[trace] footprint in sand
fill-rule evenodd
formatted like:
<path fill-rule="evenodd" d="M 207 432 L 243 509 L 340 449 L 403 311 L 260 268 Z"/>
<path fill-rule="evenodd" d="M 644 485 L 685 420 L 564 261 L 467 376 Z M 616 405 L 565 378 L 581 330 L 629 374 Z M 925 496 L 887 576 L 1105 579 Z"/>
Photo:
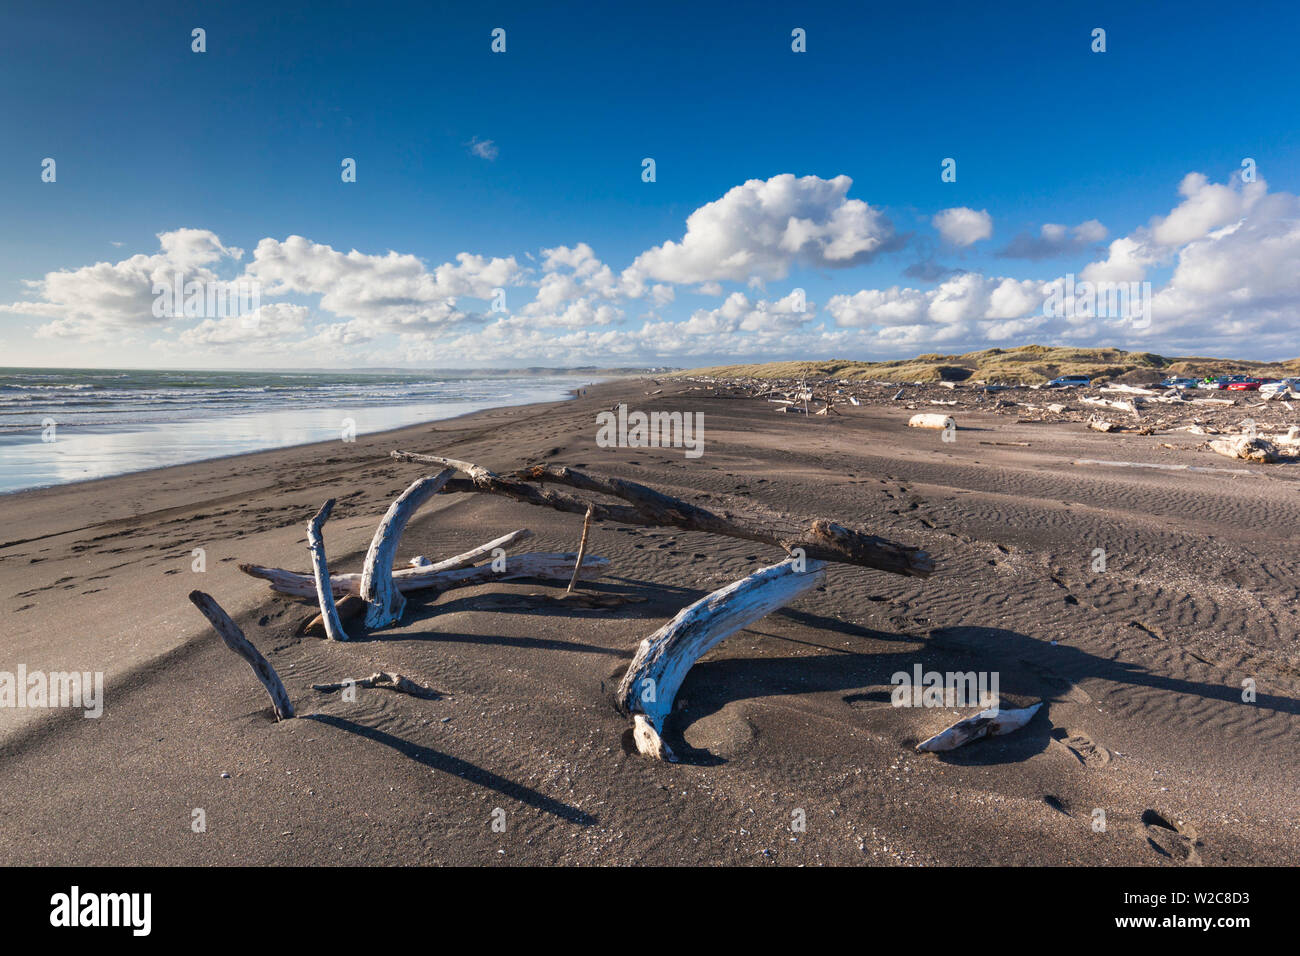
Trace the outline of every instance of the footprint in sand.
<path fill-rule="evenodd" d="M 1054 742 L 1062 747 L 1086 767 L 1099 769 L 1110 764 L 1113 755 L 1107 748 L 1097 743 L 1084 733 L 1058 728 L 1053 733 Z"/>
<path fill-rule="evenodd" d="M 1148 809 L 1143 812 L 1140 819 L 1140 834 L 1151 848 L 1161 855 L 1193 865 L 1201 865 L 1203 861 L 1198 850 L 1203 846 L 1194 827 L 1185 821 L 1172 822 L 1156 810 Z"/>

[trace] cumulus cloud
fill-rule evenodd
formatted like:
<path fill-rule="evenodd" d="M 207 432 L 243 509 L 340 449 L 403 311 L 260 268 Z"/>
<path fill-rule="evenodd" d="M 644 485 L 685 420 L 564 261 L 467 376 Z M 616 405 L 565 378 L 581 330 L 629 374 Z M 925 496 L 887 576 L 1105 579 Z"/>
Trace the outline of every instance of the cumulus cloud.
<path fill-rule="evenodd" d="M 320 295 L 320 307 L 339 316 L 352 317 L 357 331 L 372 335 L 388 331 L 407 331 L 420 328 L 433 329 L 459 323 L 471 316 L 456 306 L 458 296 L 488 299 L 496 288 L 503 288 L 518 281 L 521 271 L 515 258 L 490 258 L 461 252 L 454 263 L 444 263 L 429 271 L 417 256 L 390 251 L 385 255 L 371 255 L 352 250 L 347 254 L 297 235 L 281 241 L 266 237 L 258 243 L 246 275 L 263 283 L 263 295 L 301 294 Z"/>
<path fill-rule="evenodd" d="M 25 281 L 24 286 L 37 298 L 0 306 L 0 311 L 52 319 L 38 330 L 38 336 L 100 339 L 142 328 L 167 324 L 171 315 L 155 315 L 156 288 L 172 288 L 179 274 L 184 282 L 219 284 L 223 281 L 212 267 L 224 260 L 239 260 L 244 251 L 223 245 L 213 231 L 197 229 L 180 229 L 159 234 L 159 251 L 151 255 L 138 254 L 116 263 L 101 262 L 80 268 L 47 273 L 43 279 Z"/>
<path fill-rule="evenodd" d="M 1043 224 L 1037 236 L 1025 232 L 1019 233 L 1002 249 L 995 254 L 1001 258 L 1036 260 L 1054 258 L 1083 251 L 1090 245 L 1104 240 L 1108 234 L 1106 227 L 1096 219 L 1090 219 L 1073 227 L 1052 223 Z"/>
<path fill-rule="evenodd" d="M 765 180 L 751 180 L 728 191 L 724 196 L 695 210 L 687 219 L 685 235 L 680 242 L 668 241 L 639 255 L 629 269 L 631 282 L 648 278 L 678 284 L 706 283 L 726 280 L 745 281 L 752 277 L 781 280 L 795 264 L 821 268 L 839 268 L 863 264 L 895 241 L 893 226 L 881 212 L 860 200 L 846 198 L 853 181 L 843 174 L 832 179 L 784 174 Z"/>
<path fill-rule="evenodd" d="M 976 211 L 967 207 L 955 207 L 943 210 L 934 216 L 931 221 L 934 227 L 945 241 L 955 246 L 964 247 L 972 245 L 976 242 L 991 237 L 993 229 L 992 216 L 985 210 Z"/>
<path fill-rule="evenodd" d="M 273 354 L 321 361 L 456 362 L 597 364 L 682 363 L 713 357 L 739 360 L 824 354 L 853 355 L 966 349 L 1031 340 L 1197 351 L 1232 351 L 1248 340 L 1254 348 L 1294 354 L 1300 328 L 1300 198 L 1235 178 L 1220 185 L 1195 172 L 1182 179 L 1173 208 L 1111 242 L 1077 277 L 1079 282 L 1140 282 L 1162 274 L 1149 315 L 1094 316 L 1077 307 L 1068 316 L 1043 308 L 1068 277 L 988 275 L 975 271 L 927 270 L 936 287 L 918 290 L 901 283 L 829 294 L 823 313 L 798 290 L 776 298 L 762 289 L 795 268 L 813 268 L 834 277 L 837 267 L 867 262 L 898 241 L 884 215 L 848 195 L 849 179 L 783 176 L 748 182 L 690 214 L 683 239 L 651 248 L 618 273 L 582 241 L 520 254 L 531 265 L 465 252 L 435 267 L 410 254 L 345 252 L 300 236 L 261 239 L 245 266 L 242 252 L 201 228 L 160 233 L 157 252 L 54 273 L 26 284 L 32 295 L 0 310 L 47 320 L 37 334 L 86 338 L 165 329 L 157 348 L 219 349 L 241 355 Z M 256 319 L 157 313 L 153 287 L 177 276 L 222 285 L 258 281 L 262 300 Z M 1092 219 L 1071 227 L 1048 222 L 1034 237 L 1012 239 L 1002 258 L 1044 259 L 1106 240 L 1105 227 Z M 992 233 L 988 212 L 947 208 L 933 218 L 948 243 L 969 245 Z M 507 289 L 511 310 L 505 315 L 475 311 L 464 300 L 491 300 L 496 289 Z M 703 308 L 686 308 L 678 301 L 678 287 L 713 300 Z M 624 308 L 640 299 L 649 311 L 633 320 Z M 312 297 L 310 307 L 285 298 Z"/>

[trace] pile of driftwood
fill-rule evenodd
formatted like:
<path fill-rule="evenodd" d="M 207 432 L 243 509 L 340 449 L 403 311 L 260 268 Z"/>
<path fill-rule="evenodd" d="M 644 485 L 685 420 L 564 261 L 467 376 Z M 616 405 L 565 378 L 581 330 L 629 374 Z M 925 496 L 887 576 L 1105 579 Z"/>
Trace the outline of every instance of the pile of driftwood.
<path fill-rule="evenodd" d="M 702 532 L 770 544 L 788 555 L 782 562 L 762 569 L 695 602 L 642 642 L 615 694 L 614 706 L 633 721 L 633 737 L 640 752 L 667 760 L 676 759 L 661 735 L 677 692 L 691 666 L 718 642 L 824 583 L 827 562 L 864 566 L 902 575 L 927 577 L 935 568 L 927 552 L 822 518 L 801 518 L 746 504 L 743 510 L 707 509 L 636 482 L 553 465 L 539 465 L 501 476 L 473 463 L 395 450 L 393 459 L 438 467 L 437 473 L 415 480 L 390 506 L 375 532 L 360 573 L 331 574 L 322 533 L 335 501 L 327 501 L 307 525 L 312 573 L 241 564 L 244 573 L 266 580 L 277 593 L 316 598 L 325 635 L 333 641 L 350 640 L 343 618 L 361 618 L 365 629 L 382 629 L 398 623 L 405 608 L 404 592 L 429 589 L 443 590 L 499 580 L 523 578 L 568 579 L 570 592 L 578 577 L 598 578 L 610 562 L 584 553 L 591 520 Z M 525 528 L 436 563 L 419 557 L 407 568 L 393 569 L 401 532 L 420 505 L 438 493 L 485 493 L 585 516 L 582 540 L 578 553 L 532 553 L 475 564 L 532 534 Z M 190 596 L 231 649 L 248 661 L 269 693 L 278 720 L 294 716 L 293 706 L 276 672 L 214 600 L 197 590 Z M 433 692 L 401 675 L 380 673 L 364 679 L 316 686 L 327 693 L 348 685 L 382 687 L 426 697 Z M 997 732 L 998 724 L 984 719 L 982 733 Z"/>

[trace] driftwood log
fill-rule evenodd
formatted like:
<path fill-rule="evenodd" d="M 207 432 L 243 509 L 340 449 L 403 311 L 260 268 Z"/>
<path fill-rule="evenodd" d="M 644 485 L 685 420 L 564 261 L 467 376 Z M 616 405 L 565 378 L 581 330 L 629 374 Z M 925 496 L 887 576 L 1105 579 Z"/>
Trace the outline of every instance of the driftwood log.
<path fill-rule="evenodd" d="M 393 565 L 399 540 L 407 522 L 420 505 L 438 492 L 454 473 L 454 469 L 447 468 L 436 475 L 416 480 L 392 503 L 376 531 L 369 548 L 363 568 L 360 595 L 369 604 L 365 617 L 366 628 L 379 629 L 391 626 L 399 620 L 405 608 L 405 600 L 393 580 Z"/>
<path fill-rule="evenodd" d="M 333 693 L 350 687 L 385 689 L 425 699 L 433 699 L 439 696 L 432 688 L 417 682 L 398 673 L 376 671 L 366 678 L 345 680 L 339 682 L 311 685 L 314 690 L 324 693 Z"/>
<path fill-rule="evenodd" d="M 227 646 L 250 665 L 270 696 L 277 720 L 294 718 L 294 710 L 281 680 L 269 661 L 251 644 L 237 625 L 212 597 L 202 591 L 194 590 L 188 596 L 191 601 L 208 620 Z"/>
<path fill-rule="evenodd" d="M 485 492 L 584 516 L 590 507 L 593 520 L 654 527 L 673 527 L 770 544 L 791 553 L 800 548 L 806 558 L 865 566 L 902 575 L 928 577 L 934 570 L 933 560 L 926 552 L 824 519 L 795 517 L 748 504 L 743 511 L 711 511 L 630 480 L 596 475 L 561 466 L 537 465 L 504 477 L 470 462 L 394 450 L 393 459 L 457 469 L 469 477 L 448 480 L 442 486 L 442 493 Z M 622 499 L 628 504 L 604 504 L 535 485 L 548 483 L 566 486 L 580 491 Z"/>
<path fill-rule="evenodd" d="M 324 544 L 322 530 L 323 525 L 328 518 L 335 504 L 335 499 L 328 499 L 309 524 L 307 529 L 309 548 L 312 561 L 314 582 L 324 628 L 328 639 L 338 641 L 347 641 L 348 637 L 337 609 L 331 584 Z"/>
<path fill-rule="evenodd" d="M 823 562 L 791 560 L 763 569 L 710 594 L 679 612 L 670 622 L 643 641 L 616 691 L 615 705 L 620 712 L 633 718 L 635 743 L 640 753 L 672 761 L 677 759 L 662 738 L 664 720 L 671 712 L 674 698 L 692 664 L 727 637 L 789 603 L 826 581 Z"/>
<path fill-rule="evenodd" d="M 402 593 L 429 589 L 448 590 L 501 580 L 525 578 L 566 581 L 572 576 L 577 556 L 574 552 L 541 552 L 507 556 L 502 570 L 498 571 L 490 564 L 439 570 L 438 564 L 397 570 L 390 576 L 396 587 Z M 241 563 L 239 570 L 250 576 L 268 580 L 273 591 L 292 596 L 311 597 L 316 595 L 316 585 L 312 576 L 305 573 Z M 335 596 L 360 595 L 363 575 L 354 573 L 343 573 L 330 575 L 330 587 Z M 601 577 L 610 564 L 608 558 L 586 554 L 581 564 L 581 578 L 593 581 Z"/>
<path fill-rule="evenodd" d="M 1042 706 L 1041 702 L 1026 708 L 1020 709 L 1002 710 L 995 706 L 956 723 L 916 745 L 916 752 L 940 752 L 952 750 L 969 742 L 987 737 L 1005 735 L 1021 728 L 1029 722 Z"/>

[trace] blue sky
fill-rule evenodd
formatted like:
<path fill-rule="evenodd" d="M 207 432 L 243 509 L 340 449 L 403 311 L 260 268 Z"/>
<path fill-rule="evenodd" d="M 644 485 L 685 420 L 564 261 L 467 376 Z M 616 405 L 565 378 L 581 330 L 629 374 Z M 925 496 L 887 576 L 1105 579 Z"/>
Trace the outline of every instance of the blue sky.
<path fill-rule="evenodd" d="M 1294 47 L 1300 15 L 1290 4 L 940 3 L 889 6 L 776 4 L 732 5 L 270 3 L 49 4 L 9 2 L 0 18 L 0 336 L 8 364 L 165 366 L 675 364 L 804 356 L 874 358 L 1040 341 L 1277 358 L 1298 355 L 1300 110 Z M 154 316 L 152 283 L 179 264 L 202 281 L 257 280 L 264 310 L 254 318 Z M 1069 273 L 1101 282 L 1151 282 L 1148 313 L 1043 315 L 1044 288 Z M 357 182 L 340 181 L 342 158 L 357 160 Z M 957 159 L 957 182 L 941 182 L 940 162 Z M 490 312 L 491 288 L 504 288 L 506 312 Z M 206 30 L 206 53 L 191 52 L 192 28 Z M 506 29 L 506 53 L 492 53 L 490 32 Z M 806 30 L 806 53 L 791 51 L 793 28 Z M 642 158 L 655 158 L 656 182 L 642 182 Z M 1091 51 L 1095 27 L 1106 29 L 1106 52 Z M 44 158 L 56 160 L 56 182 L 41 181 Z M 551 273 L 550 297 L 527 309 Z"/>

